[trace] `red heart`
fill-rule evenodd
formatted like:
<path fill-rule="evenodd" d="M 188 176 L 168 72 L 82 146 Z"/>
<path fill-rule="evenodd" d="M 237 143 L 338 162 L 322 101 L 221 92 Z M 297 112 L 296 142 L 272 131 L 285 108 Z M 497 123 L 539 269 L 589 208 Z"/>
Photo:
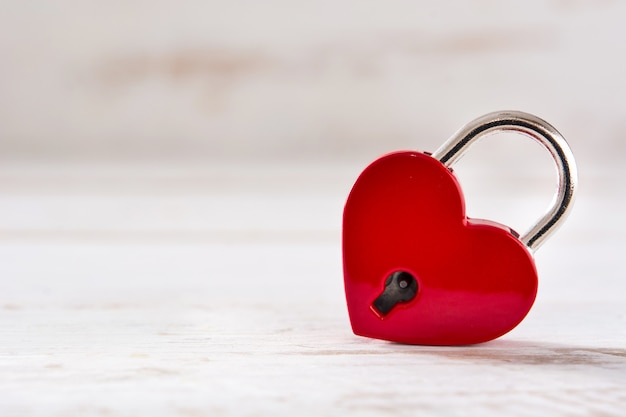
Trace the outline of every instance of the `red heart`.
<path fill-rule="evenodd" d="M 511 229 L 498 223 L 467 218 L 461 188 L 451 171 L 431 156 L 416 152 L 398 152 L 381 157 L 364 170 L 353 187 L 345 206 L 343 221 L 343 255 L 346 298 L 353 331 L 358 335 L 404 343 L 431 345 L 458 345 L 480 343 L 499 337 L 512 329 L 526 316 L 534 301 L 537 290 L 537 274 L 532 254 Z M 385 288 L 385 280 L 395 271 L 409 272 L 417 281 L 417 294 L 409 301 L 396 304 L 385 316 L 377 312 L 373 304 Z"/>

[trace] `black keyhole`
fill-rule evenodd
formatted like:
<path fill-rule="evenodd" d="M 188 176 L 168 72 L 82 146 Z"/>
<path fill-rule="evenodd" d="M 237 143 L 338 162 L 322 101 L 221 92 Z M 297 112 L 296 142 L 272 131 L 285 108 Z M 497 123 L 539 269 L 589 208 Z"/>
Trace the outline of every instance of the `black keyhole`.
<path fill-rule="evenodd" d="M 373 303 L 372 308 L 381 316 L 385 316 L 399 303 L 410 301 L 417 294 L 418 286 L 416 279 L 410 273 L 403 271 L 396 271 L 387 277 L 384 290 Z"/>

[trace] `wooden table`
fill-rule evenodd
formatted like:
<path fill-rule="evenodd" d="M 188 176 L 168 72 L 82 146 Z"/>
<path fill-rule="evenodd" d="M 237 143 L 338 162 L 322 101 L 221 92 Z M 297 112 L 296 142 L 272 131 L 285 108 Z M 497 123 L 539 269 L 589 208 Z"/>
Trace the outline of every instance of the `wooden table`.
<path fill-rule="evenodd" d="M 470 347 L 429 347 L 400 345 L 353 336 L 344 303 L 340 245 L 341 211 L 345 196 L 364 161 L 356 163 L 263 166 L 225 165 L 210 168 L 185 165 L 4 165 L 0 173 L 0 413 L 4 417 L 91 415 L 95 416 L 322 415 L 352 415 L 623 416 L 626 411 L 626 285 L 623 262 L 625 224 L 614 208 L 624 204 L 616 190 L 626 177 L 598 170 L 587 175 L 586 181 L 605 184 L 582 192 L 568 224 L 537 253 L 541 289 L 533 310 L 520 326 L 497 341 Z M 521 201 L 546 206 L 542 196 L 533 197 L 533 183 L 515 189 Z M 470 191 L 481 181 L 479 169 L 463 172 Z M 489 208 L 496 199 L 484 191 L 471 199 Z"/>

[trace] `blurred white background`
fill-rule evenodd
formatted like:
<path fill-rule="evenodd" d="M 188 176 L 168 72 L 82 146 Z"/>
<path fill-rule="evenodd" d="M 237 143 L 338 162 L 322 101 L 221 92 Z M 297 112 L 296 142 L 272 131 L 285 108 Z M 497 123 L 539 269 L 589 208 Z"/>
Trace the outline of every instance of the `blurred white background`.
<path fill-rule="evenodd" d="M 54 1 L 3 2 L 0 16 L 2 64 L 0 68 L 0 152 L 3 158 L 145 158 L 242 159 L 345 158 L 409 147 L 434 148 L 463 122 L 496 109 L 521 109 L 540 115 L 563 130 L 583 161 L 616 155 L 624 132 L 626 6 L 617 1 L 439 2 L 233 1 L 159 1 L 97 2 Z"/>
<path fill-rule="evenodd" d="M 259 187 L 254 181 L 266 167 L 285 168 L 264 183 L 293 184 L 293 169 L 306 166 L 314 170 L 304 187 L 335 187 L 338 194 L 346 194 L 358 171 L 379 155 L 397 149 L 435 150 L 459 126 L 484 113 L 505 108 L 532 112 L 554 124 L 571 144 L 580 165 L 582 189 L 607 189 L 602 211 L 616 212 L 624 192 L 612 182 L 623 173 L 625 152 L 621 141 L 626 131 L 626 7 L 620 2 L 561 1 L 514 2 L 479 1 L 463 2 L 325 2 L 253 1 L 3 2 L 0 17 L 0 159 L 5 177 L 2 188 L 17 186 L 33 175 L 60 184 L 67 176 L 57 171 L 72 164 L 72 181 L 94 177 L 84 174 L 85 165 L 128 180 L 137 169 L 160 177 L 178 175 L 179 182 L 201 174 L 213 177 L 221 188 L 248 166 L 244 188 Z M 523 139 L 480 144 L 459 168 L 466 188 L 470 214 L 499 220 L 523 230 L 548 203 L 515 211 L 520 205 L 508 186 L 517 179 L 516 190 L 532 176 L 531 199 L 545 185 L 541 198 L 550 199 L 554 174 L 546 155 Z M 314 179 L 331 169 L 344 168 L 339 178 L 326 183 Z M 483 201 L 482 193 L 509 203 L 505 206 Z M 4 213 L 5 228 L 13 224 L 10 213 Z M 106 188 L 104 184 L 91 183 L 90 190 Z M 338 218 L 333 218 L 330 228 L 339 228 Z"/>
<path fill-rule="evenodd" d="M 567 350 L 592 346 L 624 352 L 626 269 L 621 261 L 625 248 L 626 123 L 626 2 L 571 0 L 508 2 L 483 0 L 430 2 L 420 1 L 4 1 L 0 1 L 0 307 L 1 382 L 7 393 L 0 400 L 1 415 L 100 414 L 128 415 L 128 411 L 189 415 L 206 410 L 246 415 L 240 396 L 256 398 L 249 405 L 276 415 L 311 403 L 307 390 L 294 380 L 297 369 L 317 366 L 321 401 L 308 411 L 320 414 L 335 409 L 360 410 L 348 399 L 356 381 L 350 375 L 370 359 L 353 357 L 345 373 L 332 374 L 312 356 L 296 356 L 297 365 L 280 372 L 262 368 L 258 374 L 275 376 L 263 396 L 237 370 L 282 361 L 285 350 L 297 355 L 324 339 L 330 348 L 358 349 L 362 339 L 352 339 L 343 302 L 340 248 L 342 206 L 354 180 L 366 165 L 380 155 L 400 148 L 433 151 L 460 127 L 479 115 L 497 110 L 523 110 L 548 120 L 567 138 L 578 161 L 581 187 L 572 215 L 565 225 L 537 254 L 541 288 L 534 311 L 511 336 L 530 357 L 555 357 L 565 352 L 540 343 L 566 343 Z M 549 155 L 528 139 L 504 134 L 477 144 L 455 168 L 466 193 L 469 214 L 502 222 L 522 232 L 544 211 L 553 195 L 556 179 Z M 426 395 L 476 407 L 481 416 L 504 410 L 510 414 L 573 411 L 564 406 L 573 391 L 580 397 L 575 410 L 612 414 L 624 404 L 624 378 L 603 368 L 605 362 L 564 355 L 585 368 L 572 379 L 568 368 L 535 377 L 524 365 L 476 386 L 483 397 L 444 388 L 455 384 L 443 378 L 441 391 L 414 397 L 434 410 L 456 415 Z M 110 381 L 135 380 L 138 392 L 148 395 L 155 387 L 171 393 L 179 378 L 192 385 L 149 404 L 126 396 L 128 388 Z M 494 363 L 475 364 L 477 355 L 466 357 L 470 372 L 453 380 L 469 382 L 475 374 L 492 375 Z M 254 364 L 228 356 L 238 350 L 253 357 L 259 349 L 271 358 Z M 379 375 L 359 376 L 375 403 Z M 553 396 L 536 403 L 516 393 L 547 389 Z M 456 362 L 439 357 L 439 374 L 448 376 Z M 172 339 L 167 346 L 145 335 L 153 330 Z M 209 356 L 207 363 L 179 362 L 200 352 Z M 503 378 L 513 385 L 507 394 L 495 395 Z M 31 403 L 25 393 L 32 391 L 43 395 L 40 403 Z M 219 379 L 219 389 L 207 394 L 198 384 L 209 386 Z M 421 386 L 406 374 L 405 390 Z M 283 389 L 290 393 L 287 401 L 271 396 Z M 399 346 L 376 345 L 378 349 L 403 350 Z M 624 374 L 624 361 L 610 365 Z M 334 390 L 336 398 L 323 396 L 324 389 Z M 584 408 L 602 402 L 606 409 Z M 219 342 L 201 342 L 203 334 Z M 302 276 L 293 286 L 294 269 Z M 283 333 L 293 325 L 295 337 Z M 177 405 L 191 403 L 188 413 Z M 135 365 L 139 357 L 151 364 Z M 598 372 L 607 378 L 588 379 Z"/>

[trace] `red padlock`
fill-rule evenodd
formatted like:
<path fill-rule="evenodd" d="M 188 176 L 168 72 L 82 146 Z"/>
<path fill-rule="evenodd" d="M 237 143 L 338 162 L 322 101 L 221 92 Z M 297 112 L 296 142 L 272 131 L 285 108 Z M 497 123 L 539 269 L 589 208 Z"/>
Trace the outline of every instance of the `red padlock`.
<path fill-rule="evenodd" d="M 478 118 L 461 129 L 433 154 L 408 151 L 391 153 L 375 161 L 362 172 L 352 189 L 345 206 L 343 221 L 343 255 L 346 298 L 353 331 L 358 335 L 403 343 L 429 345 L 462 345 L 486 342 L 507 333 L 522 321 L 532 306 L 537 293 L 537 275 L 533 253 L 565 218 L 572 203 L 577 180 L 575 162 L 569 146 L 558 131 L 546 122 L 532 115 L 520 112 L 497 112 Z M 471 144 L 482 137 L 499 131 L 515 131 L 535 139 L 551 152 L 558 168 L 559 178 L 558 194 L 552 207 L 528 232 L 521 236 L 508 227 L 494 222 L 467 218 L 461 187 L 450 168 Z"/>

